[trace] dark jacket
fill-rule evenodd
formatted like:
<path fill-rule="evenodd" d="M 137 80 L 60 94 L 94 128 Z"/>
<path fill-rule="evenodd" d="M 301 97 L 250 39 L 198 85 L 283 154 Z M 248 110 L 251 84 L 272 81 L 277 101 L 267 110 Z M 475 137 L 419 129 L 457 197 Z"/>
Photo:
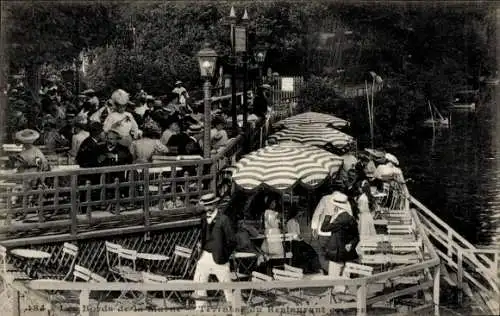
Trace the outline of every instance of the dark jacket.
<path fill-rule="evenodd" d="M 220 264 L 224 264 L 228 262 L 231 255 L 236 246 L 235 236 L 231 224 L 230 219 L 219 210 L 218 213 L 211 224 L 208 223 L 205 217 L 202 221 L 202 235 L 201 244 L 203 250 L 207 242 L 206 235 L 207 237 L 207 230 L 211 229 L 212 247 L 212 255 L 215 263 Z"/>
<path fill-rule="evenodd" d="M 353 260 L 357 258 L 357 254 L 355 248 L 359 241 L 358 225 L 352 216 L 348 212 L 343 212 L 337 216 L 337 218 L 330 224 L 331 216 L 326 216 L 321 229 L 323 231 L 329 231 L 332 233 L 326 245 L 326 251 L 325 256 L 328 260 L 340 263 Z M 351 250 L 347 251 L 345 247 L 347 244 L 351 244 Z"/>
<path fill-rule="evenodd" d="M 93 138 L 89 136 L 82 143 L 77 154 L 76 159 L 77 163 L 83 168 L 99 167 L 101 165 L 98 161 L 98 156 L 102 153 L 100 144 L 96 142 Z"/>

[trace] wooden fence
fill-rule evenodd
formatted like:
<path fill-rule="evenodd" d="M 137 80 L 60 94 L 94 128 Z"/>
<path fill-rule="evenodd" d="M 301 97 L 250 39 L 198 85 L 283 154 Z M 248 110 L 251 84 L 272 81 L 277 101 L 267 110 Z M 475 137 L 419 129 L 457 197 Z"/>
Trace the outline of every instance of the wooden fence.
<path fill-rule="evenodd" d="M 430 236 L 431 240 L 436 247 L 436 251 L 445 264 L 456 277 L 448 277 L 450 283 L 455 283 L 459 290 L 473 298 L 475 292 L 481 294 L 483 302 L 479 303 L 486 305 L 489 310 L 485 310 L 485 313 L 499 314 L 499 305 L 498 298 L 500 294 L 499 289 L 499 266 L 500 250 L 490 249 L 491 250 L 477 248 L 460 235 L 447 224 L 433 213 L 419 201 L 411 196 L 411 203 L 415 206 L 418 211 L 418 216 L 423 225 L 425 232 Z M 473 290 L 469 287 L 472 286 Z"/>
<path fill-rule="evenodd" d="M 90 293 L 115 292 L 145 292 L 162 291 L 168 292 L 177 291 L 216 290 L 233 290 L 235 294 L 231 312 L 235 315 L 248 314 L 260 307 L 260 311 L 272 313 L 273 309 L 267 310 L 258 306 L 245 310 L 238 298 L 240 293 L 251 290 L 270 291 L 285 293 L 289 297 L 288 291 L 292 290 L 297 293 L 302 305 L 286 305 L 286 314 L 295 309 L 305 307 L 309 310 L 313 308 L 315 314 L 326 314 L 335 309 L 355 309 L 358 316 L 367 316 L 367 308 L 378 304 L 423 291 L 432 290 L 432 296 L 423 295 L 425 303 L 413 309 L 413 311 L 428 308 L 434 308 L 434 315 L 439 315 L 440 260 L 420 223 L 419 218 L 415 210 L 410 210 L 411 217 L 415 221 L 416 233 L 423 241 L 422 258 L 418 263 L 400 266 L 388 271 L 383 271 L 370 276 L 351 279 L 307 279 L 284 281 L 217 283 L 172 282 L 153 284 L 125 282 L 110 282 L 100 283 L 78 282 L 69 282 L 45 280 L 20 280 L 5 278 L 9 286 L 11 295 L 10 301 L 14 311 L 20 311 L 19 298 L 20 293 L 36 302 L 36 306 L 41 306 L 59 315 L 58 305 L 51 300 L 53 291 L 73 291 L 79 293 L 80 315 L 84 316 L 97 315 L 112 315 L 113 312 L 103 309 L 90 313 Z M 331 289 L 335 286 L 347 286 L 354 295 L 351 300 L 332 300 Z M 404 286 L 391 286 L 391 280 L 396 278 L 415 275 L 423 276 L 422 280 L 416 284 L 408 284 Z M 397 196 L 391 204 L 398 207 L 405 203 L 406 197 L 404 190 L 400 190 Z M 154 311 L 136 311 L 127 309 L 127 315 L 154 315 Z M 304 294 L 309 290 L 320 290 L 324 295 L 312 295 Z M 373 288 L 379 288 L 384 287 L 383 292 L 372 292 Z M 177 313 L 184 314 L 191 311 L 181 308 Z M 163 314 L 173 314 L 175 310 L 163 311 Z M 275 310 L 279 313 L 281 309 L 278 306 Z"/>
<path fill-rule="evenodd" d="M 39 173 L 26 173 L 4 174 L 0 176 L 4 189 L 0 196 L 6 205 L 3 211 L 4 220 L 0 228 L 0 234 L 4 239 L 40 235 L 41 239 L 36 238 L 40 243 L 46 238 L 54 239 L 54 235 L 78 236 L 100 227 L 109 234 L 124 227 L 129 230 L 140 225 L 146 230 L 152 229 L 168 219 L 172 221 L 196 217 L 199 211 L 196 206 L 196 201 L 201 195 L 216 191 L 217 183 L 221 182 L 222 170 L 242 154 L 244 136 L 240 135 L 229 143 L 226 148 L 209 159 L 165 161 L 166 162 L 68 170 Z M 115 215 L 104 210 L 112 211 L 120 214 Z"/>

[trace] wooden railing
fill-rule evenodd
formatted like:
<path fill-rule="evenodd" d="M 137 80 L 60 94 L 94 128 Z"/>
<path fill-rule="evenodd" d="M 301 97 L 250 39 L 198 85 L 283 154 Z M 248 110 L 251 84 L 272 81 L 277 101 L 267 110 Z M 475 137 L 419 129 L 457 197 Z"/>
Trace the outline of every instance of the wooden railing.
<path fill-rule="evenodd" d="M 367 315 L 367 308 L 376 304 L 389 301 L 399 297 L 417 293 L 428 290 L 432 290 L 432 296 L 423 295 L 426 303 L 412 310 L 428 308 L 434 308 L 434 315 L 439 315 L 440 265 L 440 260 L 419 220 L 416 210 L 410 210 L 411 215 L 416 224 L 416 233 L 423 243 L 421 260 L 416 264 L 403 265 L 391 270 L 375 274 L 369 277 L 350 279 L 309 280 L 258 282 L 210 283 L 201 284 L 192 282 L 155 284 L 114 282 L 104 283 L 70 282 L 39 280 L 22 281 L 18 280 L 6 280 L 13 292 L 12 305 L 14 310 L 19 310 L 18 293 L 28 293 L 24 297 L 37 298 L 39 306 L 43 304 L 45 309 L 50 309 L 57 315 L 60 310 L 58 306 L 51 301 L 50 291 L 60 290 L 80 292 L 81 315 L 88 315 L 88 307 L 90 302 L 89 295 L 93 292 L 129 291 L 134 292 L 166 291 L 226 290 L 233 290 L 235 299 L 232 303 L 232 313 L 236 315 L 246 314 L 238 298 L 242 291 L 255 290 L 270 290 L 297 289 L 306 290 L 322 288 L 329 299 L 331 287 L 343 285 L 355 290 L 354 301 L 336 301 L 321 299 L 317 293 L 311 296 L 302 295 L 302 306 L 293 305 L 281 306 L 275 308 L 278 313 L 285 308 L 304 308 L 313 309 L 316 314 L 327 314 L 334 309 L 356 309 L 357 315 L 362 316 Z M 369 289 L 377 288 L 398 277 L 410 276 L 417 274 L 424 277 L 418 284 L 411 284 L 403 287 L 399 286 L 393 286 L 385 287 L 383 293 L 370 294 Z M 406 198 L 404 187 L 396 184 L 394 188 L 392 206 L 399 207 L 405 203 Z M 267 310 L 263 307 L 255 306 L 251 311 L 273 312 L 272 308 Z M 126 311 L 131 315 L 144 315 L 148 311 Z M 103 311 L 93 315 L 111 315 L 111 312 Z M 188 310 L 177 310 L 181 314 L 185 314 Z M 167 311 L 173 314 L 175 311 Z"/>
<path fill-rule="evenodd" d="M 461 290 L 466 290 L 465 283 L 469 284 L 474 288 L 480 290 L 480 293 L 484 295 L 489 308 L 497 315 L 498 310 L 499 282 L 498 269 L 500 250 L 490 249 L 478 249 L 459 234 L 415 198 L 411 196 L 411 203 L 418 209 L 418 216 L 423 225 L 425 232 L 430 236 L 438 254 L 446 265 L 457 273 L 457 287 Z"/>
<path fill-rule="evenodd" d="M 140 164 L 95 168 L 87 168 L 39 173 L 20 173 L 0 175 L 0 180 L 4 181 L 3 186 L 8 188 L 0 192 L 0 197 L 4 202 L 3 225 L 0 225 L 0 235 L 3 239 L 28 237 L 35 235 L 53 235 L 47 238 L 53 239 L 55 235 L 66 235 L 74 238 L 91 230 L 103 230 L 111 233 L 125 227 L 129 230 L 133 227 L 141 226 L 146 231 L 160 226 L 167 220 L 173 221 L 197 217 L 199 210 L 196 205 L 196 201 L 201 195 L 216 191 L 217 183 L 221 183 L 221 170 L 236 160 L 242 154 L 244 137 L 241 135 L 231 140 L 225 148 L 208 159 L 166 161 L 157 163 Z M 106 209 L 120 214 L 115 215 L 108 212 L 102 212 Z"/>

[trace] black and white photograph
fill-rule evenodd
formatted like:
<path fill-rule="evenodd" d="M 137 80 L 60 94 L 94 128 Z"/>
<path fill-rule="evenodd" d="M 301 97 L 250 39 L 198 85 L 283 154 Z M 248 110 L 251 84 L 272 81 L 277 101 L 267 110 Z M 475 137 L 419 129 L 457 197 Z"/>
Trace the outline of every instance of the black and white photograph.
<path fill-rule="evenodd" d="M 499 69 L 500 7 L 496 1 L 353 1 L 317 0 L 37 1 L 0 1 L 0 316 L 157 316 L 161 315 L 238 316 L 383 316 L 491 316 L 500 314 L 500 82 Z"/>

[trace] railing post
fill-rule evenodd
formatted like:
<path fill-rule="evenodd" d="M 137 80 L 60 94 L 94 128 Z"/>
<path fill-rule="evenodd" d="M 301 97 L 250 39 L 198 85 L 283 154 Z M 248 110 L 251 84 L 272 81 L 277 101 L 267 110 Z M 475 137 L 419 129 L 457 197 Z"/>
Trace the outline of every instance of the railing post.
<path fill-rule="evenodd" d="M 79 301 L 80 299 L 80 316 L 90 316 L 89 308 L 90 298 L 89 300 L 90 292 L 89 290 L 82 290 L 80 294 Z"/>
<path fill-rule="evenodd" d="M 146 228 L 148 228 L 150 224 L 150 214 L 149 210 L 150 202 L 150 198 L 149 185 L 150 179 L 149 172 L 149 168 L 143 168 L 144 184 L 144 224 Z M 162 187 L 161 180 L 159 184 L 158 194 L 162 195 Z"/>
<path fill-rule="evenodd" d="M 460 305 L 462 303 L 463 285 L 463 253 L 461 248 L 457 248 L 457 264 L 458 268 L 457 277 L 458 297 L 458 301 Z"/>
<path fill-rule="evenodd" d="M 211 166 L 210 169 L 211 178 L 210 189 L 213 192 L 217 192 L 217 186 L 218 174 L 220 170 L 218 170 L 216 164 L 214 160 L 212 160 Z M 200 189 L 202 190 L 203 188 L 201 187 Z M 215 158 L 211 158 L 213 159 Z"/>
<path fill-rule="evenodd" d="M 12 292 L 13 297 L 12 298 L 12 316 L 21 316 L 20 305 L 20 295 L 19 291 L 18 291 L 12 287 L 10 287 L 10 289 Z"/>
<path fill-rule="evenodd" d="M 357 316 L 366 316 L 367 314 L 366 307 L 367 301 L 366 303 L 367 297 L 367 286 L 366 282 L 364 282 L 358 287 L 357 292 L 357 297 L 356 301 L 357 305 Z"/>
<path fill-rule="evenodd" d="M 232 308 L 233 312 L 232 314 L 233 316 L 237 316 L 242 315 L 241 307 L 242 309 L 241 300 L 241 290 L 239 289 L 235 289 L 233 292 L 233 297 Z"/>
<path fill-rule="evenodd" d="M 77 232 L 77 225 L 78 201 L 78 196 L 79 191 L 78 190 L 77 176 L 78 175 L 75 174 L 71 175 L 71 234 L 72 236 L 76 236 Z"/>
<path fill-rule="evenodd" d="M 433 278 L 434 278 L 433 283 L 433 296 L 434 312 L 434 316 L 439 316 L 440 293 L 440 264 L 435 267 Z"/>
<path fill-rule="evenodd" d="M 447 248 L 447 252 L 448 262 L 450 262 L 452 261 L 453 251 L 452 247 L 453 241 L 453 234 L 451 230 L 447 229 L 447 235 L 448 239 L 447 241 L 448 243 Z"/>

